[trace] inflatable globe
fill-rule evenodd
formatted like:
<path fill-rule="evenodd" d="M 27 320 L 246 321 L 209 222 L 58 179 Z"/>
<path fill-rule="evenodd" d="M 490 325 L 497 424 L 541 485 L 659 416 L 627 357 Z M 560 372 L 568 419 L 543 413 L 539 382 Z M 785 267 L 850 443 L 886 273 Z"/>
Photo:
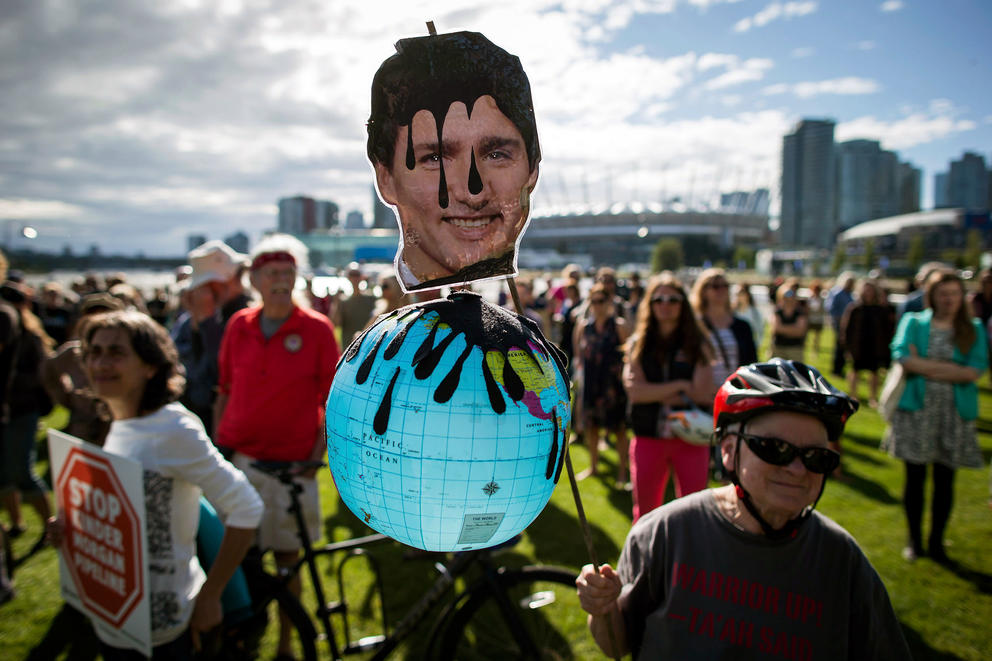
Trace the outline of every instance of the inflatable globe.
<path fill-rule="evenodd" d="M 460 551 L 496 545 L 516 535 L 534 520 L 547 503 L 562 471 L 570 410 L 564 356 L 556 346 L 547 341 L 533 321 L 492 305 L 474 293 L 458 292 L 446 298 L 405 307 L 379 319 L 349 346 L 339 362 L 326 407 L 328 458 L 335 484 L 344 503 L 370 527 L 408 545 L 431 551 Z"/>

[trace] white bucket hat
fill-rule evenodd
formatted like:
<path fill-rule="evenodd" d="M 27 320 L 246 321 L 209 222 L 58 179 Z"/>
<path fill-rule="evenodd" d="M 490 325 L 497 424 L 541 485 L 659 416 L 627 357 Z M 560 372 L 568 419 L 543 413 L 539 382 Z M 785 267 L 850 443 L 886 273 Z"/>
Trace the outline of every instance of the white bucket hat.
<path fill-rule="evenodd" d="M 225 282 L 235 276 L 239 266 L 246 263 L 246 256 L 237 252 L 221 240 L 212 240 L 203 244 L 188 254 L 188 259 L 192 267 L 192 273 L 188 287 L 195 288 L 210 282 Z"/>

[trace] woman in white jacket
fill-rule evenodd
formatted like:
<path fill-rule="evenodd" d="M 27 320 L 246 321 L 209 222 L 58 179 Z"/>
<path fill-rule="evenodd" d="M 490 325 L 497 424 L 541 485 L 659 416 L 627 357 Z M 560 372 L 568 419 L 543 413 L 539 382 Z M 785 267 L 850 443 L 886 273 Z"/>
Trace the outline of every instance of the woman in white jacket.
<path fill-rule="evenodd" d="M 165 330 L 147 315 L 136 311 L 117 311 L 98 315 L 87 322 L 83 337 L 83 363 L 95 395 L 108 403 L 113 419 L 104 450 L 140 462 L 144 476 L 153 658 L 190 659 L 200 634 L 222 622 L 221 592 L 254 540 L 255 531 L 264 509 L 261 499 L 242 473 L 219 455 L 199 420 L 177 401 L 184 384 L 176 349 Z M 226 528 L 221 547 L 208 573 L 203 571 L 196 556 L 196 537 L 201 492 L 225 516 Z M 106 660 L 134 658 L 135 651 L 113 647 L 101 637 L 101 652 Z M 54 524 L 54 541 L 59 541 L 62 524 Z"/>

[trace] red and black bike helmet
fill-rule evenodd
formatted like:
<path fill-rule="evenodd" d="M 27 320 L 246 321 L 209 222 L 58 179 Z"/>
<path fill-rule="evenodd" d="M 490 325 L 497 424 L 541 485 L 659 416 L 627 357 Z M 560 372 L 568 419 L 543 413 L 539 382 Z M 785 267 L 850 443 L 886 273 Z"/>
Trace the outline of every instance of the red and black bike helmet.
<path fill-rule="evenodd" d="M 723 382 L 713 404 L 713 426 L 718 438 L 732 424 L 746 421 L 756 416 L 774 411 L 791 411 L 817 416 L 827 428 L 827 437 L 833 442 L 839 438 L 846 422 L 858 409 L 858 402 L 831 385 L 816 368 L 798 361 L 773 358 L 765 363 L 754 363 L 741 367 Z"/>
<path fill-rule="evenodd" d="M 724 436 L 731 424 L 743 424 L 752 418 L 775 411 L 791 411 L 810 415 L 820 420 L 827 429 L 827 438 L 836 442 L 844 428 L 844 424 L 858 408 L 858 402 L 831 385 L 816 368 L 797 361 L 773 358 L 766 363 L 753 363 L 740 368 L 724 381 L 713 403 L 713 417 L 714 435 L 718 440 Z M 800 526 L 809 519 L 827 483 L 825 474 L 815 501 L 780 528 L 772 528 L 755 505 L 739 477 L 741 439 L 738 435 L 733 467 L 725 466 L 727 474 L 737 491 L 737 496 L 755 519 L 769 538 L 779 539 L 795 535 Z"/>

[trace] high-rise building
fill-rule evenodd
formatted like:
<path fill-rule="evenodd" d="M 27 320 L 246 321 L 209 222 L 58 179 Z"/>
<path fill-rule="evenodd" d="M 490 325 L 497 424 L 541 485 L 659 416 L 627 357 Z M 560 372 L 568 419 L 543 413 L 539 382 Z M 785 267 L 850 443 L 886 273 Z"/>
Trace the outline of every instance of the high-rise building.
<path fill-rule="evenodd" d="M 241 231 L 238 231 L 224 238 L 224 242 L 234 250 L 245 255 L 249 252 L 250 244 L 248 235 Z"/>
<path fill-rule="evenodd" d="M 207 239 L 206 235 L 198 234 L 191 234 L 187 236 L 187 253 L 206 243 Z"/>
<path fill-rule="evenodd" d="M 948 173 L 936 173 L 934 177 L 934 209 L 950 207 L 948 195 Z"/>
<path fill-rule="evenodd" d="M 339 224 L 339 209 L 338 205 L 330 201 L 320 200 L 316 202 L 315 225 L 315 229 L 326 230 L 335 227 Z"/>
<path fill-rule="evenodd" d="M 315 225 L 316 204 L 313 198 L 302 196 L 282 198 L 278 201 L 278 231 L 293 234 L 305 234 L 311 232 Z"/>
<path fill-rule="evenodd" d="M 987 180 L 988 182 L 988 209 L 992 212 L 992 168 L 988 172 Z"/>
<path fill-rule="evenodd" d="M 843 230 L 865 221 L 895 215 L 899 208 L 899 174 L 898 159 L 895 153 L 881 149 L 880 142 L 872 140 L 858 139 L 839 143 L 836 150 L 837 172 L 836 206 L 838 229 Z"/>
<path fill-rule="evenodd" d="M 319 200 L 309 197 L 300 195 L 295 197 L 281 198 L 278 203 L 278 228 L 280 232 L 298 235 L 309 234 L 316 230 L 326 230 L 338 225 L 339 205 L 329 201 Z"/>
<path fill-rule="evenodd" d="M 374 207 L 373 214 L 373 228 L 388 229 L 397 229 L 397 221 L 392 209 L 381 202 L 374 185 L 372 188 L 372 195 Z"/>
<path fill-rule="evenodd" d="M 365 227 L 364 217 L 361 211 L 353 210 L 347 214 L 345 224 L 345 229 L 364 229 Z"/>
<path fill-rule="evenodd" d="M 782 242 L 789 246 L 832 248 L 837 230 L 835 212 L 835 158 L 833 138 L 835 123 L 829 120 L 801 120 L 792 133 L 784 136 L 782 162 L 780 234 Z"/>
<path fill-rule="evenodd" d="M 922 172 L 919 168 L 915 168 L 910 162 L 899 163 L 898 176 L 898 187 L 899 197 L 897 214 L 904 214 L 916 212 L 920 210 Z"/>
<path fill-rule="evenodd" d="M 980 155 L 970 152 L 965 152 L 960 160 L 951 162 L 947 182 L 948 206 L 964 208 L 969 211 L 983 211 L 988 210 L 989 187 L 989 178 L 984 158 Z"/>

